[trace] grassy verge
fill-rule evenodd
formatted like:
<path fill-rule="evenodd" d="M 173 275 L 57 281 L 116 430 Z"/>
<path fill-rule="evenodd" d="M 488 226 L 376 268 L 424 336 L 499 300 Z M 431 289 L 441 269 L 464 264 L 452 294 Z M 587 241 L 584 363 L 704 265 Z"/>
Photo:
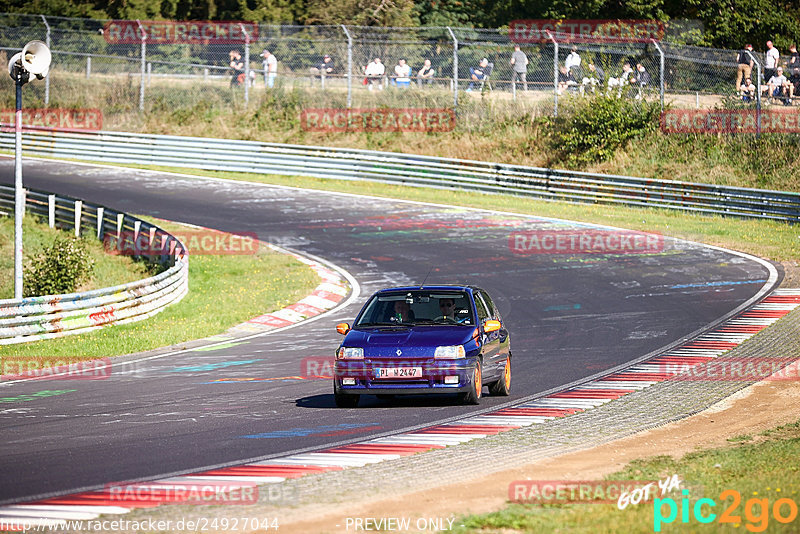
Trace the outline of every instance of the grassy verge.
<path fill-rule="evenodd" d="M 800 455 L 800 422 L 761 432 L 758 436 L 741 436 L 730 439 L 732 446 L 689 453 L 677 461 L 670 456 L 659 456 L 631 463 L 622 470 L 607 477 L 608 480 L 663 480 L 677 473 L 689 491 L 688 521 L 683 525 L 681 517 L 682 496 L 677 490 L 666 496 L 675 500 L 678 513 L 673 523 L 661 525 L 661 532 L 798 532 L 798 519 L 782 525 L 772 513 L 777 499 L 787 498 L 800 507 L 800 469 L 787 459 Z M 455 522 L 464 525 L 455 532 L 564 532 L 577 533 L 654 532 L 654 506 L 652 501 L 619 510 L 616 504 L 511 504 L 502 510 L 484 515 L 469 516 Z M 717 503 L 712 511 L 707 504 L 702 506 L 702 514 L 708 516 L 711 511 L 718 516 L 707 526 L 694 519 L 694 506 L 699 498 L 708 498 Z M 731 516 L 738 516 L 738 520 L 728 523 L 719 522 L 722 515 L 730 506 Z M 724 490 L 736 490 L 742 498 L 734 509 L 734 496 L 721 495 Z M 783 503 L 779 513 L 784 517 L 790 517 L 790 505 Z M 766 510 L 750 499 L 766 500 Z M 668 505 L 662 505 L 663 517 L 670 515 Z"/>
<path fill-rule="evenodd" d="M 264 313 L 278 309 L 307 295 L 318 283 L 318 278 L 310 268 L 291 257 L 262 248 L 256 255 L 228 255 L 224 256 L 198 255 L 190 257 L 190 292 L 180 303 L 170 306 L 153 318 L 131 324 L 105 328 L 88 334 L 4 347 L 2 351 L 3 357 L 49 358 L 62 357 L 76 360 L 110 356 L 147 350 L 220 333 L 232 326 Z M 158 221 L 166 229 L 176 229 L 175 225 Z"/>
<path fill-rule="evenodd" d="M 242 91 L 229 88 L 227 80 L 152 80 L 148 86 L 144 112 L 138 112 L 138 84 L 133 77 L 95 75 L 89 80 L 77 73 L 55 72 L 51 77 L 51 108 L 94 108 L 103 112 L 103 128 L 109 130 L 357 148 L 514 163 L 648 177 L 772 189 L 800 191 L 800 136 L 793 134 L 738 135 L 664 134 L 655 123 L 648 132 L 636 135 L 598 161 L 573 161 L 563 153 L 563 132 L 573 129 L 567 123 L 585 100 L 580 97 L 562 97 L 559 102 L 559 119 L 552 119 L 552 93 L 545 91 L 520 92 L 514 102 L 506 91 L 494 91 L 487 95 L 461 93 L 456 126 L 452 132 L 353 132 L 333 133 L 304 131 L 299 118 L 302 111 L 309 108 L 344 108 L 347 96 L 342 85 L 323 90 L 309 88 L 307 79 L 280 79 L 279 85 L 269 91 L 260 86 L 250 91 L 250 104 L 244 105 Z M 452 106 L 452 94 L 443 88 L 419 90 L 370 92 L 358 87 L 353 94 L 353 108 L 440 108 Z M 43 107 L 43 83 L 26 87 L 26 106 Z M 0 79 L 0 103 L 13 108 L 13 86 L 10 79 Z M 612 131 L 607 124 L 596 122 L 598 138 L 603 138 Z M 694 109 L 694 104 L 677 98 L 673 107 Z M 725 105 L 726 99 L 716 99 L 715 105 Z"/>
<path fill-rule="evenodd" d="M 84 242 L 94 264 L 92 278 L 76 290 L 83 291 L 127 283 L 149 276 L 143 265 L 132 261 L 129 257 L 107 255 L 100 240 L 86 238 Z M 14 297 L 14 219 L 10 217 L 0 217 L 0 299 L 10 299 Z M 29 258 L 34 257 L 53 242 L 57 236 L 70 235 L 62 230 L 52 229 L 31 217 L 25 217 L 23 224 L 23 263 Z"/>

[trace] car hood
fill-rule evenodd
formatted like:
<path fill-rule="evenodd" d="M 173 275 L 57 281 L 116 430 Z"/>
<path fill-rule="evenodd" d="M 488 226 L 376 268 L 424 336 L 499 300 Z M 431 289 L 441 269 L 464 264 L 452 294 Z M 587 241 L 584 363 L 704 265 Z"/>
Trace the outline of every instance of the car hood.
<path fill-rule="evenodd" d="M 342 345 L 349 347 L 361 347 L 365 349 L 365 355 L 396 355 L 396 349 L 402 349 L 406 356 L 423 356 L 416 349 L 432 349 L 439 346 L 460 345 L 472 340 L 475 326 L 416 326 L 407 328 L 399 327 L 380 327 L 351 330 L 344 339 Z"/>

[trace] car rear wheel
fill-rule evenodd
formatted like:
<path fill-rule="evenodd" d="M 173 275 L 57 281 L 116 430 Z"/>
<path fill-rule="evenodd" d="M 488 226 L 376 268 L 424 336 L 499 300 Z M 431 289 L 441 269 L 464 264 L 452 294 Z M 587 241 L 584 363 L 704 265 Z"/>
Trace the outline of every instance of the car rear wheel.
<path fill-rule="evenodd" d="M 510 354 L 507 358 L 503 375 L 500 379 L 489 385 L 489 393 L 494 396 L 507 396 L 510 394 L 511 382 L 511 365 Z"/>
<path fill-rule="evenodd" d="M 472 382 L 470 390 L 462 395 L 462 403 L 467 404 L 475 405 L 479 404 L 482 393 L 482 368 L 480 359 L 473 370 L 472 378 Z"/>
<path fill-rule="evenodd" d="M 360 395 L 349 395 L 334 393 L 334 398 L 336 406 L 340 408 L 353 408 L 357 407 L 360 399 Z"/>

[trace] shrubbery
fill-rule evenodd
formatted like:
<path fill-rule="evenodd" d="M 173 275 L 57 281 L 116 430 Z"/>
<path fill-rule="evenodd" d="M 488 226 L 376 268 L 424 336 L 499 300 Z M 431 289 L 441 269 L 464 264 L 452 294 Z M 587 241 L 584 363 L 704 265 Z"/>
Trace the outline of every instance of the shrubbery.
<path fill-rule="evenodd" d="M 589 98 L 575 99 L 559 118 L 552 120 L 552 131 L 551 140 L 558 163 L 565 163 L 573 166 L 606 161 L 612 158 L 617 150 L 626 146 L 629 140 L 648 134 L 658 129 L 660 117 L 660 105 L 658 101 L 651 102 L 602 96 L 596 96 Z"/>
<path fill-rule="evenodd" d="M 24 297 L 73 293 L 79 285 L 90 278 L 94 266 L 94 262 L 81 239 L 74 237 L 65 237 L 57 236 L 51 246 L 46 248 L 30 261 L 24 272 Z"/>

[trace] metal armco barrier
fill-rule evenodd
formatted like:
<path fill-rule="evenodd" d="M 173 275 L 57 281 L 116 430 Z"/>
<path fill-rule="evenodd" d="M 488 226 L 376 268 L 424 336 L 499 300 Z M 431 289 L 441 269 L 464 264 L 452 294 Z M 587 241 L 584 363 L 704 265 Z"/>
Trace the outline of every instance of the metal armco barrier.
<path fill-rule="evenodd" d="M 188 291 L 188 258 L 185 254 L 185 246 L 176 238 L 154 225 L 129 215 L 69 197 L 30 190 L 26 190 L 26 211 L 47 220 L 51 227 L 74 229 L 76 235 L 91 234 L 102 240 L 109 237 L 117 245 L 135 251 L 137 247 L 150 251 L 157 246 L 165 252 L 159 261 L 170 265 L 168 269 L 155 276 L 126 284 L 79 293 L 4 300 L 0 300 L 0 345 L 19 343 L 83 333 L 114 324 L 123 324 L 144 319 L 161 311 L 167 306 L 181 300 Z M 14 187 L 0 184 L 0 216 L 14 213 Z"/>
<path fill-rule="evenodd" d="M 374 181 L 414 186 L 511 194 L 552 200 L 685 210 L 699 213 L 796 222 L 800 221 L 800 194 L 796 193 L 600 174 L 386 152 L 202 138 L 112 132 L 66 133 L 37 131 L 26 133 L 23 138 L 23 154 L 119 163 L 128 163 L 282 175 L 300 175 L 324 178 Z M 10 150 L 13 146 L 13 134 L 3 132 L 0 136 L 0 149 Z"/>

